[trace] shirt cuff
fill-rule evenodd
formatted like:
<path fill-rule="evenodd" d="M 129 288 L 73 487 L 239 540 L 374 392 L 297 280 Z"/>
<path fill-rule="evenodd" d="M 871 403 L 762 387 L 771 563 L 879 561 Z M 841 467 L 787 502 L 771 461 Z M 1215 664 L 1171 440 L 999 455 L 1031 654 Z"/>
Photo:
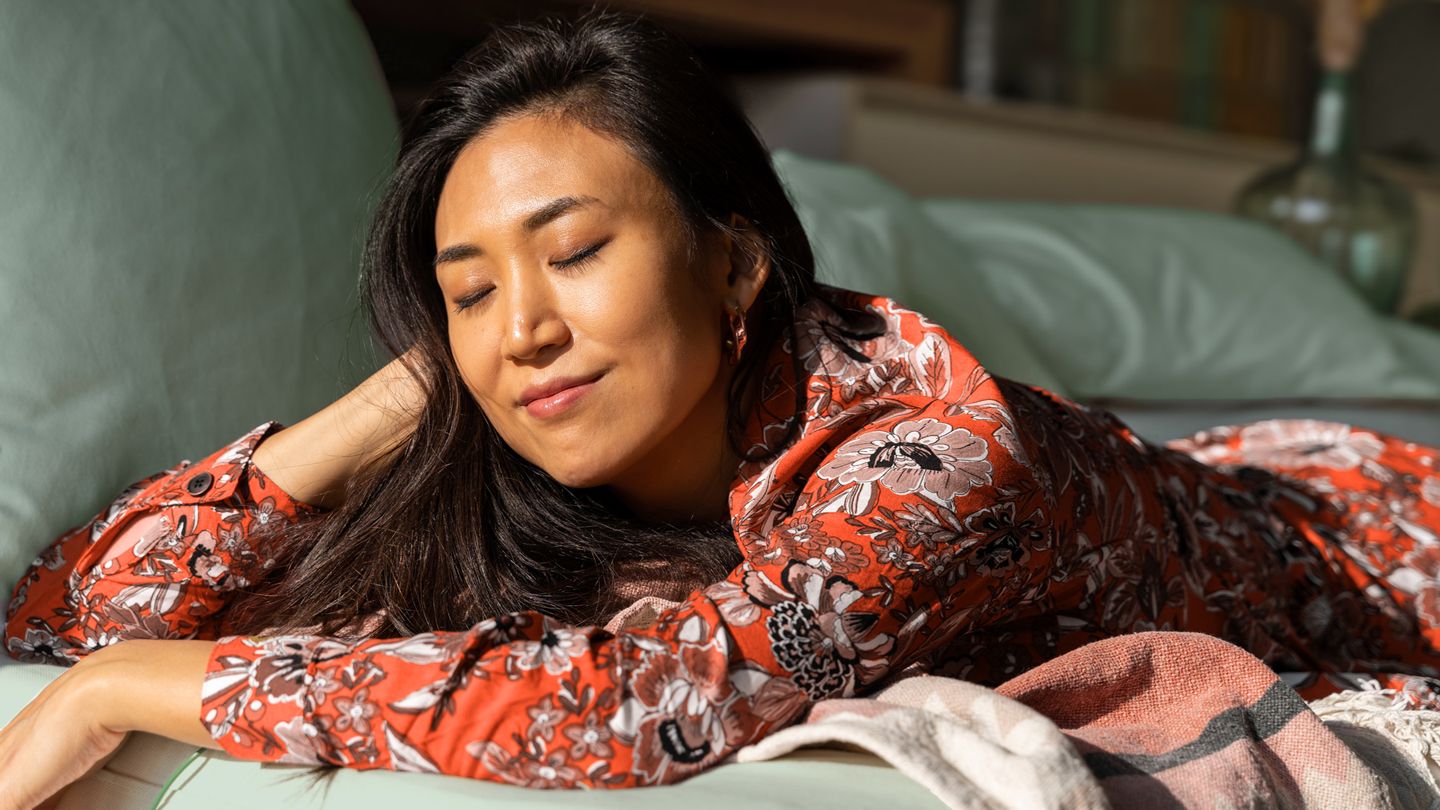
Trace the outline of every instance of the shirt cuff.
<path fill-rule="evenodd" d="M 285 425 L 272 421 L 255 429 L 266 428 L 255 442 L 251 445 L 239 486 L 245 493 L 249 502 L 259 505 L 264 503 L 266 498 L 273 499 L 275 511 L 291 516 L 329 511 L 327 507 L 297 499 L 284 490 L 253 461 L 253 454 L 261 441 L 285 429 Z"/>
<path fill-rule="evenodd" d="M 258 637 L 233 635 L 220 637 L 211 649 L 202 686 L 200 721 L 223 751 L 241 760 L 298 764 L 320 764 L 324 761 L 318 748 L 317 731 L 306 719 L 305 703 L 310 689 L 311 645 L 317 637 L 295 636 Z"/>

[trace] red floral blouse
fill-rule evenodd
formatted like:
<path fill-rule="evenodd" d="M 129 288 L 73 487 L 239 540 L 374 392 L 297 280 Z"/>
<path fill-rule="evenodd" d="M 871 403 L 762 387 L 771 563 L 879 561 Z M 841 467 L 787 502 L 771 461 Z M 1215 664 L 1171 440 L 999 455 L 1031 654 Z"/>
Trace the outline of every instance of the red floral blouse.
<path fill-rule="evenodd" d="M 1314 698 L 1344 683 L 1313 670 L 1437 674 L 1440 451 L 1372 430 L 1316 420 L 1269 420 L 1215 428 L 1161 445 L 1146 443 L 1110 413 L 989 372 L 945 329 L 888 298 L 823 286 L 820 293 L 857 310 L 852 316 L 809 301 L 795 336 L 774 347 L 745 435 L 748 447 L 779 441 L 792 415 L 802 426 L 774 458 L 740 466 L 730 492 L 731 521 L 746 559 L 729 576 L 628 627 L 569 626 L 532 611 L 496 616 L 464 630 L 365 640 L 307 635 L 227 636 L 226 594 L 244 583 L 230 567 L 268 558 L 247 539 L 251 528 L 316 509 L 287 496 L 250 459 L 257 444 L 284 426 L 266 421 L 196 463 L 186 461 L 133 483 L 93 519 L 55 538 L 19 581 L 8 604 L 5 648 L 20 660 L 68 664 L 102 646 L 131 638 L 215 638 L 203 686 L 201 720 L 225 751 L 241 759 L 439 773 L 546 788 L 639 786 L 680 781 L 798 719 L 819 699 L 864 695 L 899 677 L 922 672 L 993 684 L 1091 640 L 1132 630 L 1177 629 L 1214 633 L 1244 646 L 1278 669 L 1306 671 L 1301 693 Z M 795 385 L 804 386 L 805 410 L 794 415 Z"/>

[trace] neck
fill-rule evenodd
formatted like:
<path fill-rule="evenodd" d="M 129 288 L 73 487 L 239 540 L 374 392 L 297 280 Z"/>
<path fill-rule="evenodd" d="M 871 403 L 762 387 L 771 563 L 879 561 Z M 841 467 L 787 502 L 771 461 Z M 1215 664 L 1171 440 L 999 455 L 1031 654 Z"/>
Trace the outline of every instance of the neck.
<path fill-rule="evenodd" d="M 608 485 L 616 498 L 641 520 L 652 523 L 669 522 L 688 524 L 729 519 L 729 494 L 741 460 L 729 443 L 726 427 L 726 408 L 728 388 L 735 368 L 726 364 L 693 413 L 633 468 L 633 472 Z M 743 413 L 752 406 L 758 377 L 752 380 L 741 398 Z"/>

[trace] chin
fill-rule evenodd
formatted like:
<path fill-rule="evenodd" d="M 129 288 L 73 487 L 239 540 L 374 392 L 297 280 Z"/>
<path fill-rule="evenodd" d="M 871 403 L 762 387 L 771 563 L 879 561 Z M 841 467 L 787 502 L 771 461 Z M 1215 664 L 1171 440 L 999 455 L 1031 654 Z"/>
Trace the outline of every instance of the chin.
<path fill-rule="evenodd" d="M 610 470 L 571 466 L 560 469 L 545 468 L 547 472 L 558 482 L 573 489 L 583 489 L 602 485 L 608 482 Z"/>

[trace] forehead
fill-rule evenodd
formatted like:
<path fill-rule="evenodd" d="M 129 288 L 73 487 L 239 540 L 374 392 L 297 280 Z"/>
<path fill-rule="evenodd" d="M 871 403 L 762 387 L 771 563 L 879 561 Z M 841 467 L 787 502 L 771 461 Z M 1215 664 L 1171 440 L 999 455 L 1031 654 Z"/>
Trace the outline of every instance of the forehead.
<path fill-rule="evenodd" d="M 618 140 L 558 115 L 528 115 L 501 121 L 461 150 L 443 185 L 436 213 L 436 243 L 444 243 L 447 235 L 475 229 L 518 230 L 525 216 L 557 197 L 590 195 L 599 198 L 607 210 L 642 209 L 663 203 L 663 189 L 657 177 Z"/>

